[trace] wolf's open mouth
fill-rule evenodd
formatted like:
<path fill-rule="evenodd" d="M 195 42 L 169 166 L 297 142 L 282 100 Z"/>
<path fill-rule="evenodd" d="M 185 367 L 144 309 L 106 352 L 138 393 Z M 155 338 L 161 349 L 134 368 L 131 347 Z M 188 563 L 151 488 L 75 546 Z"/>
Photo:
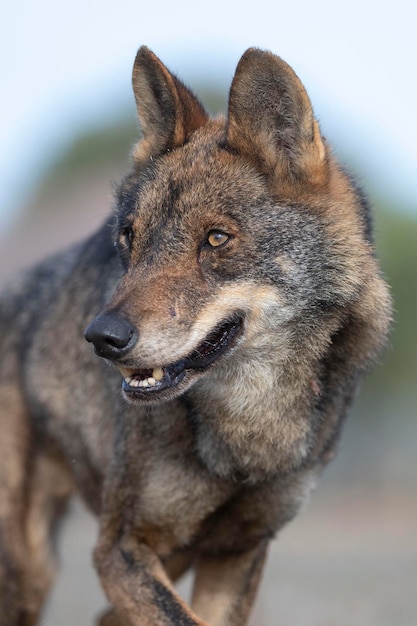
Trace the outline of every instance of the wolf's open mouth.
<path fill-rule="evenodd" d="M 237 316 L 232 319 L 228 320 L 217 326 L 191 354 L 171 365 L 149 369 L 125 369 L 120 368 L 124 376 L 122 387 L 123 391 L 130 396 L 147 397 L 167 389 L 175 387 L 183 380 L 185 376 L 193 371 L 202 371 L 214 363 L 231 345 L 241 329 L 243 322 L 243 316 Z"/>

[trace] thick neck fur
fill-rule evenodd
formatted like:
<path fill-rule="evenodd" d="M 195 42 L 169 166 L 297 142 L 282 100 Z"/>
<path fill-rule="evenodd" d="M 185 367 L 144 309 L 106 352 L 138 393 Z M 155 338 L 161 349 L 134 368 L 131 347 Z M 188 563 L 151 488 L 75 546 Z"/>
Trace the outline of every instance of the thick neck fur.
<path fill-rule="evenodd" d="M 285 474 L 301 465 L 308 457 L 309 452 L 314 444 L 314 434 L 317 427 L 314 406 L 318 400 L 319 388 L 315 376 L 318 370 L 318 356 L 328 349 L 331 333 L 319 334 L 309 338 L 303 337 L 304 347 L 301 361 L 297 347 L 297 339 L 292 338 L 286 330 L 281 328 L 274 333 L 258 330 L 256 344 L 244 343 L 193 386 L 189 393 L 194 408 L 193 417 L 199 455 L 210 471 L 222 477 L 239 477 L 251 482 L 263 480 L 276 474 Z M 305 341 L 311 343 L 310 350 L 305 350 Z"/>

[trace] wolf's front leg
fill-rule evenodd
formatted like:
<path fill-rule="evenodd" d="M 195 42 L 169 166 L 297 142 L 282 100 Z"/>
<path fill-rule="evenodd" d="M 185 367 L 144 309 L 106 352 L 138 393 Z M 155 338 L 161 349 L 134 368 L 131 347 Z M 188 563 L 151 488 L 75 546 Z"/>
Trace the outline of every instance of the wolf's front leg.
<path fill-rule="evenodd" d="M 100 540 L 95 551 L 94 559 L 103 587 L 123 626 L 208 626 L 208 624 L 196 616 L 193 612 L 178 595 L 172 585 L 159 558 L 147 545 L 131 537 L 114 541 Z"/>
<path fill-rule="evenodd" d="M 202 618 L 208 621 L 211 626 L 244 626 L 247 622 L 255 597 L 266 557 L 268 541 L 264 540 L 255 547 L 248 551 L 237 553 L 213 555 L 204 555 L 198 560 L 192 603 L 193 610 Z"/>

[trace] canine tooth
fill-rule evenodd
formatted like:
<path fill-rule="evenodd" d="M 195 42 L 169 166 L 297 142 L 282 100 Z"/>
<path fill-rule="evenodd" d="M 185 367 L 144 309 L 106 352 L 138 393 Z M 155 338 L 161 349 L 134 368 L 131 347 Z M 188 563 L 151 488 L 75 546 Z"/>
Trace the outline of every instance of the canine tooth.
<path fill-rule="evenodd" d="M 119 367 L 119 370 L 124 378 L 127 379 L 132 376 L 132 369 L 121 367 Z"/>
<path fill-rule="evenodd" d="M 164 373 L 163 369 L 160 367 L 158 367 L 153 369 L 152 376 L 156 381 L 159 381 L 163 379 Z"/>
<path fill-rule="evenodd" d="M 150 387 L 151 386 L 155 386 L 157 383 L 156 379 L 152 377 L 149 377 L 147 380 L 147 381 Z"/>

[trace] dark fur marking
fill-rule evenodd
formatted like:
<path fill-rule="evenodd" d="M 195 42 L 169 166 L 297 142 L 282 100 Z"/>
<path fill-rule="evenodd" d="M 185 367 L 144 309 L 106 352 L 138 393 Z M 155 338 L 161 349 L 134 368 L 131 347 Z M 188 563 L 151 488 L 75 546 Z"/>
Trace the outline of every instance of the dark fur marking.
<path fill-rule="evenodd" d="M 169 590 L 162 583 L 155 579 L 149 580 L 149 582 L 153 591 L 154 603 L 160 610 L 166 619 L 167 626 L 195 626 L 195 621 L 184 613 L 183 609 Z"/>

